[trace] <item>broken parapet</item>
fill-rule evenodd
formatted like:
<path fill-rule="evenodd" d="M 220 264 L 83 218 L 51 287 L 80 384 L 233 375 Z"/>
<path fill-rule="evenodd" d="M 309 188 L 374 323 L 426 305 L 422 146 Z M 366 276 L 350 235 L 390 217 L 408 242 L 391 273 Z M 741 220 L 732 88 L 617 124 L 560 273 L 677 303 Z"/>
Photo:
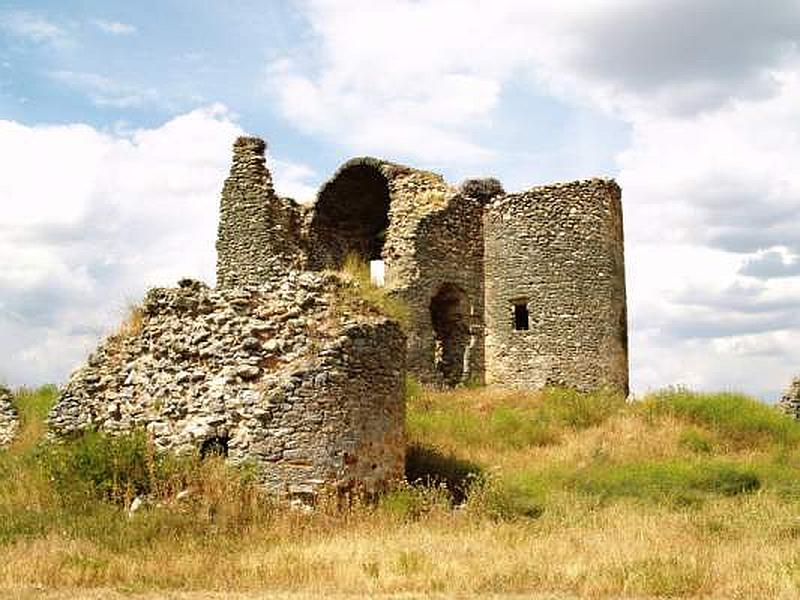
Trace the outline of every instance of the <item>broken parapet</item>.
<path fill-rule="evenodd" d="M 398 324 L 366 308 L 357 310 L 340 302 L 339 291 L 344 283 L 333 274 L 290 271 L 267 286 L 213 290 L 198 282 L 183 280 L 178 288 L 157 288 L 148 292 L 138 318 L 120 334 L 109 337 L 71 377 L 48 419 L 55 434 L 65 437 L 87 428 L 113 433 L 147 429 L 158 449 L 180 453 L 222 451 L 231 462 L 255 464 L 261 485 L 275 494 L 312 493 L 324 487 L 377 489 L 402 478 L 404 466 L 404 416 L 405 339 Z"/>
<path fill-rule="evenodd" d="M 15 408 L 12 402 L 12 393 L 6 388 L 0 385 L 0 447 L 11 443 L 16 435 L 18 428 L 18 416 Z"/>
<path fill-rule="evenodd" d="M 794 378 L 789 387 L 784 394 L 779 400 L 777 405 L 779 409 L 796 419 L 800 420 L 800 377 Z"/>
<path fill-rule="evenodd" d="M 301 220 L 299 208 L 292 200 L 281 198 L 275 194 L 270 173 L 266 166 L 264 140 L 252 137 L 240 137 L 235 142 L 230 173 L 223 186 L 217 242 L 217 286 L 222 287 L 231 287 L 239 285 L 259 285 L 300 266 L 303 259 L 299 245 Z"/>

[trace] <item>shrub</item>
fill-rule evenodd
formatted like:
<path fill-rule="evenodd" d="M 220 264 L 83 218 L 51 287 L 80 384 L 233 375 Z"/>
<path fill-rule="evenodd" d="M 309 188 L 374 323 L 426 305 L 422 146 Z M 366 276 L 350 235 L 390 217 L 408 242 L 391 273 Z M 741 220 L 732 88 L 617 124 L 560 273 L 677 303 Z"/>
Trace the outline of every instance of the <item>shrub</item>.
<path fill-rule="evenodd" d="M 165 457 L 158 457 L 143 431 L 126 435 L 112 436 L 92 431 L 87 431 L 75 439 L 62 443 L 47 444 L 39 449 L 39 458 L 52 480 L 56 490 L 63 499 L 74 500 L 104 499 L 127 504 L 134 496 L 152 493 L 156 479 L 163 478 Z"/>

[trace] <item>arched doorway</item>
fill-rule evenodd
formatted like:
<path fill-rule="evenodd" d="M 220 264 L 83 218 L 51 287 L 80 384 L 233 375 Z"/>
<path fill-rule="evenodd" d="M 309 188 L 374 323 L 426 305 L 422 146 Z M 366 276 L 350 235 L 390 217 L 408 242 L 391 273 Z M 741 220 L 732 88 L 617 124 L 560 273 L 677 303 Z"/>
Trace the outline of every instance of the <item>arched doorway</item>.
<path fill-rule="evenodd" d="M 345 165 L 320 191 L 311 220 L 309 233 L 310 241 L 309 248 L 311 268 L 340 268 L 348 256 L 354 254 L 366 262 L 382 260 L 384 244 L 389 223 L 389 213 L 390 199 L 388 183 L 380 168 L 380 162 L 373 159 L 355 159 Z"/>
<path fill-rule="evenodd" d="M 466 380 L 469 374 L 470 322 L 470 307 L 468 299 L 463 290 L 454 284 L 443 284 L 431 301 L 430 308 L 434 339 L 434 367 L 447 385 L 455 385 Z"/>

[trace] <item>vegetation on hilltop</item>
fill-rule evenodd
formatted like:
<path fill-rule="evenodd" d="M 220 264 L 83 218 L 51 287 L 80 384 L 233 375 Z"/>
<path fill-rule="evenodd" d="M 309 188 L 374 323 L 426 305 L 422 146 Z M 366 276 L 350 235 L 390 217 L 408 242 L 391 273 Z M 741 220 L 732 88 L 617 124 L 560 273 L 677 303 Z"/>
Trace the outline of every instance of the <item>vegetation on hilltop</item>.
<path fill-rule="evenodd" d="M 480 388 L 435 392 L 413 384 L 408 386 L 409 482 L 378 498 L 323 498 L 314 510 L 288 508 L 264 496 L 251 484 L 247 469 L 235 470 L 218 459 L 177 458 L 156 454 L 143 434 L 112 438 L 93 433 L 59 445 L 44 440 L 44 418 L 57 393 L 55 387 L 16 391 L 15 400 L 22 419 L 21 434 L 10 448 L 0 452 L 0 588 L 15 593 L 36 589 L 114 588 L 122 592 L 184 590 L 298 593 L 313 596 L 340 593 L 363 595 L 443 593 L 449 595 L 523 594 L 684 597 L 773 597 L 799 594 L 800 425 L 765 405 L 739 394 L 699 394 L 680 389 L 664 390 L 632 405 L 610 392 L 587 394 L 555 389 L 535 393 Z M 149 498 L 140 509 L 130 512 L 135 497 Z"/>

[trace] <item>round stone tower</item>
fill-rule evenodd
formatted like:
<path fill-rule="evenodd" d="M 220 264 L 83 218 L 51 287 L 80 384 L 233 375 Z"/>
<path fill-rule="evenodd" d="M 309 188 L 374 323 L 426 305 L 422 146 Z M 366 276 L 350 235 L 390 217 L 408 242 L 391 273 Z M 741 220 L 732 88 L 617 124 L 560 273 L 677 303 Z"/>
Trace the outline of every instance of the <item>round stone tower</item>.
<path fill-rule="evenodd" d="M 628 391 L 628 352 L 622 217 L 619 186 L 612 180 L 594 179 L 534 188 L 526 192 L 502 196 L 488 205 L 484 214 L 485 255 L 486 383 L 533 388 L 549 385 L 564 385 L 581 389 L 608 387 Z"/>

